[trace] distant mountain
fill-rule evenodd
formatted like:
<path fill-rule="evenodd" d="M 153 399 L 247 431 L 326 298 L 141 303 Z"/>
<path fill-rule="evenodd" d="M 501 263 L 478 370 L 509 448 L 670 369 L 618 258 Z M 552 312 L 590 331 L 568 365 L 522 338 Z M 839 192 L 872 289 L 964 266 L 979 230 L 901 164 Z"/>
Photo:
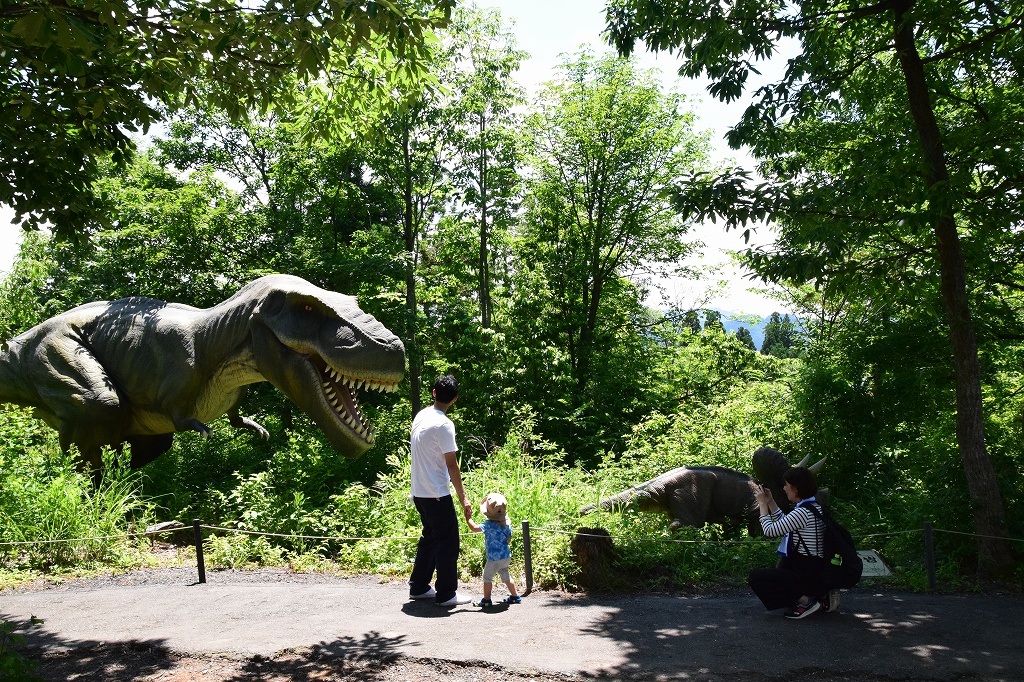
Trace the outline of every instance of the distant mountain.
<path fill-rule="evenodd" d="M 741 326 L 746 328 L 751 334 L 756 349 L 760 350 L 762 344 L 764 339 L 764 329 L 770 317 L 758 317 L 754 323 L 732 319 L 739 314 L 731 311 L 713 308 L 722 315 L 722 322 L 727 332 L 734 335 Z"/>
<path fill-rule="evenodd" d="M 709 308 L 721 314 L 721 321 L 727 333 L 735 335 L 739 327 L 745 327 L 750 333 L 756 349 L 759 352 L 764 340 L 765 328 L 772 315 L 759 317 L 755 315 L 743 314 L 718 308 Z M 789 314 L 791 320 L 795 321 L 799 329 L 800 321 L 795 315 Z M 702 327 L 704 322 L 703 312 L 699 312 Z M 780 317 L 785 317 L 786 313 L 780 313 Z M 743 317 L 743 320 L 733 319 L 737 317 Z"/>

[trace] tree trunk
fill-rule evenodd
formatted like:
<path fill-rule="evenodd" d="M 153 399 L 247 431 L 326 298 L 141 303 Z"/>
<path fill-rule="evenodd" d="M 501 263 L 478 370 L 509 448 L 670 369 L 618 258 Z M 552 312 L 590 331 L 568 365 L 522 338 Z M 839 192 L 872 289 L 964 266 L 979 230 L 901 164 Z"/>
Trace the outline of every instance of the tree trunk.
<path fill-rule="evenodd" d="M 491 328 L 491 302 L 490 295 L 489 246 L 487 216 L 488 193 L 487 172 L 487 149 L 485 136 L 486 130 L 486 114 L 481 112 L 479 120 L 480 143 L 478 168 L 479 178 L 480 202 L 479 257 L 479 277 L 478 292 L 482 328 L 487 329 Z"/>
<path fill-rule="evenodd" d="M 417 303 L 415 279 L 415 272 L 417 245 L 417 233 L 415 228 L 414 219 L 412 164 L 411 159 L 410 125 L 407 117 L 403 122 L 402 131 L 402 146 L 404 170 L 404 185 L 403 189 L 404 209 L 404 233 L 406 256 L 406 313 L 405 344 L 409 365 L 410 387 L 410 403 L 413 416 L 421 409 L 421 384 L 419 351 L 416 336 Z"/>
<path fill-rule="evenodd" d="M 995 473 L 985 444 L 980 362 L 967 291 L 964 257 L 959 239 L 954 211 L 948 198 L 948 172 L 941 133 L 935 118 L 923 64 L 914 41 L 913 28 L 905 13 L 913 3 L 908 0 L 895 6 L 895 43 L 906 83 L 909 105 L 920 139 L 928 170 L 925 180 L 930 194 L 929 211 L 932 217 L 941 277 L 941 292 L 948 323 L 953 355 L 957 405 L 957 440 L 968 486 L 975 528 L 978 535 L 978 575 L 988 577 L 1001 574 L 1013 567 L 1012 554 L 1007 539 L 1007 529 L 1003 504 Z"/>

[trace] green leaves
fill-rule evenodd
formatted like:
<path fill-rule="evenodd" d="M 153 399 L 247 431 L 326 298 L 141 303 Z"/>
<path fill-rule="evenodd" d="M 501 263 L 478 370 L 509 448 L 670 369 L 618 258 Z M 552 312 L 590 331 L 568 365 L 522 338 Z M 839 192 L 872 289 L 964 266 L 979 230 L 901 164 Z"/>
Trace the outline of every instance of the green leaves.
<path fill-rule="evenodd" d="M 347 72 L 329 88 L 339 96 L 340 121 L 349 121 L 347 105 L 381 99 L 374 89 L 389 83 L 411 88 L 422 73 L 414 63 L 424 58 L 427 38 L 436 27 L 444 25 L 454 2 L 446 0 L 424 11 L 411 2 L 357 4 L 308 1 L 248 8 L 227 0 L 200 0 L 183 4 L 162 0 L 131 4 L 118 0 L 76 0 L 69 3 L 46 0 L 12 7 L 0 19 L 0 64 L 4 78 L 0 106 L 6 114 L 0 126 L 0 173 L 10 181 L 0 191 L 0 201 L 13 205 L 19 216 L 30 228 L 50 223 L 60 237 L 78 237 L 98 216 L 89 184 L 97 177 L 97 159 L 111 153 L 119 163 L 129 158 L 133 144 L 124 131 L 144 130 L 162 118 L 161 106 L 171 110 L 204 99 L 205 105 L 223 110 L 236 119 L 250 110 L 264 111 L 291 98 L 289 73 L 301 80 L 317 79 L 337 55 L 356 54 L 369 63 L 381 56 L 390 56 L 367 88 L 359 87 L 361 73 Z"/>

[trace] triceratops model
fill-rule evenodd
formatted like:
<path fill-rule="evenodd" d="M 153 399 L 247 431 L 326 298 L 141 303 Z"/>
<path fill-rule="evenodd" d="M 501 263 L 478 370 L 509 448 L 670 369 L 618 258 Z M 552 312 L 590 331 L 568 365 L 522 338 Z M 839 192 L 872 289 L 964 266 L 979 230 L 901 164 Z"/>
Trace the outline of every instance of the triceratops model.
<path fill-rule="evenodd" d="M 102 446 L 130 444 L 132 468 L 148 463 L 170 448 L 174 432 L 193 430 L 209 436 L 208 422 L 228 413 L 229 424 L 267 436 L 265 428 L 237 412 L 247 384 L 269 381 L 301 408 L 323 431 L 332 445 L 344 456 L 357 457 L 371 446 L 375 435 L 358 408 L 357 389 L 394 391 L 405 374 L 404 344 L 382 324 L 359 308 L 354 297 L 322 289 L 291 275 L 269 275 L 249 283 L 224 302 L 207 309 L 137 297 L 82 305 L 48 320 L 4 344 L 0 353 L 0 401 L 33 407 L 36 415 L 58 431 L 62 449 L 76 446 L 86 467 L 99 472 Z"/>
<path fill-rule="evenodd" d="M 580 512 L 584 515 L 597 509 L 614 510 L 633 508 L 643 511 L 659 511 L 667 513 L 671 521 L 668 529 L 673 532 L 682 526 L 702 527 L 707 523 L 735 526 L 746 525 L 750 535 L 760 535 L 762 531 L 758 519 L 758 510 L 750 485 L 752 477 L 736 470 L 719 466 L 697 466 L 676 468 L 616 495 L 586 506 Z M 772 489 L 775 500 L 784 509 L 790 506 L 782 490 L 783 484 L 782 476 L 791 465 L 782 453 L 772 448 L 762 447 L 755 452 L 752 459 L 755 474 L 761 483 Z M 823 459 L 809 468 L 817 472 L 823 464 Z M 807 465 L 807 456 L 797 466 Z"/>

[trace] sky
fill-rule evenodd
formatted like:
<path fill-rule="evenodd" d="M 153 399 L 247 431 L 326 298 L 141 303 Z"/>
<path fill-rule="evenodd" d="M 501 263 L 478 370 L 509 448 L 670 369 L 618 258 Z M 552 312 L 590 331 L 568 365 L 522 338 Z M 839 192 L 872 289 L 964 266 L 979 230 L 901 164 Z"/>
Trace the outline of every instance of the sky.
<path fill-rule="evenodd" d="M 476 0 L 477 6 L 497 8 L 505 18 L 512 21 L 519 48 L 532 55 L 515 77 L 532 94 L 538 89 L 538 85 L 553 78 L 557 67 L 563 61 L 559 55 L 576 53 L 586 44 L 596 52 L 611 51 L 600 35 L 605 27 L 603 0 Z M 720 272 L 696 282 L 689 280 L 661 280 L 668 301 L 685 307 L 714 307 L 731 312 L 766 316 L 773 312 L 792 312 L 783 304 L 747 290 L 757 286 L 732 264 L 725 251 L 746 248 L 740 232 L 726 232 L 719 224 L 696 225 L 692 235 L 707 245 L 701 256 L 691 261 L 689 265 L 718 267 Z M 743 96 L 732 104 L 721 103 L 706 92 L 707 80 L 679 78 L 676 74 L 680 63 L 670 55 L 651 55 L 638 43 L 635 56 L 643 67 L 662 70 L 664 86 L 682 93 L 698 117 L 696 128 L 710 131 L 714 162 L 730 160 L 736 164 L 753 169 L 753 161 L 743 151 L 730 149 L 723 136 L 739 119 L 748 102 Z M 779 79 L 785 59 L 757 65 L 763 76 L 751 80 L 750 93 L 760 84 Z M 772 234 L 762 227 L 752 239 L 753 244 L 771 243 Z M 646 302 L 651 306 L 662 307 L 661 298 L 653 296 Z M 712 296 L 706 304 L 705 296 Z"/>
<path fill-rule="evenodd" d="M 476 0 L 479 6 L 497 8 L 506 19 L 517 37 L 518 47 L 531 55 L 515 78 L 533 95 L 541 83 L 553 79 L 562 54 L 572 54 L 589 44 L 597 53 L 609 49 L 600 37 L 604 27 L 604 0 Z M 661 284 L 669 300 L 685 307 L 714 307 L 733 312 L 766 316 L 774 311 L 789 312 L 786 307 L 761 295 L 747 290 L 756 285 L 729 263 L 724 250 L 737 250 L 745 247 L 739 232 L 726 233 L 720 226 L 709 224 L 695 227 L 693 236 L 707 244 L 702 256 L 690 264 L 721 267 L 720 273 L 697 282 L 686 280 L 663 280 Z M 725 105 L 706 94 L 704 80 L 678 79 L 674 74 L 679 65 L 671 56 L 663 55 L 656 58 L 638 46 L 638 58 L 643 67 L 661 69 L 664 83 L 684 94 L 698 116 L 697 129 L 710 130 L 714 161 L 734 160 L 738 164 L 752 168 L 750 158 L 741 151 L 729 149 L 722 136 L 738 120 L 748 101 L 742 97 L 733 104 Z M 9 271 L 20 242 L 20 230 L 11 223 L 13 210 L 0 205 L 0 271 Z M 770 63 L 761 68 L 764 75 L 761 81 L 773 80 L 780 65 Z M 710 286 L 723 281 L 725 288 L 713 294 L 709 303 L 704 301 Z M 755 243 L 769 243 L 771 236 L 764 228 L 753 238 Z M 663 301 L 653 296 L 647 304 L 660 307 Z"/>

